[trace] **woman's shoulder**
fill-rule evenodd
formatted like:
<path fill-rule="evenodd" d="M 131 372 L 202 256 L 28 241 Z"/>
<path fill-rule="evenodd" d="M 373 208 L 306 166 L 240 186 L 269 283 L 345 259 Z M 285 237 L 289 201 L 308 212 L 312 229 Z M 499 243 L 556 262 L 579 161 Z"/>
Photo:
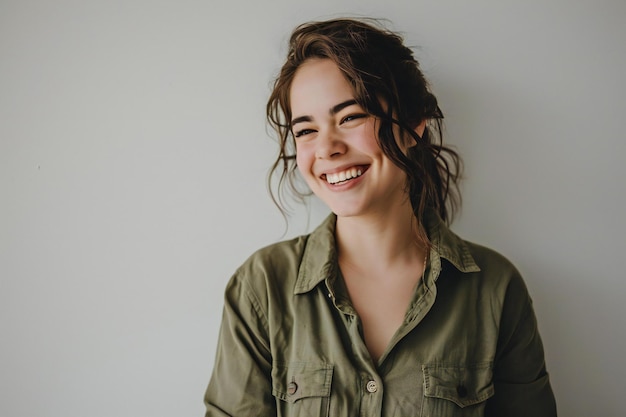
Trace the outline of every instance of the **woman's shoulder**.
<path fill-rule="evenodd" d="M 500 252 L 490 247 L 472 241 L 462 240 L 468 249 L 475 262 L 482 271 L 499 271 L 503 274 L 520 274 L 512 261 L 506 256 Z"/>
<path fill-rule="evenodd" d="M 519 272 L 509 258 L 492 248 L 461 237 L 446 225 L 443 222 L 439 217 L 429 219 L 428 228 L 434 248 L 437 252 L 460 272 L 473 275 L 476 279 L 495 278 L 500 280 L 509 277 L 519 276 Z"/>
<path fill-rule="evenodd" d="M 263 273 L 274 274 L 285 274 L 297 272 L 301 264 L 315 258 L 316 262 L 331 258 L 335 249 L 334 234 L 335 218 L 331 215 L 310 233 L 298 236 L 294 238 L 270 244 L 255 251 L 238 269 L 238 273 L 253 274 Z"/>
<path fill-rule="evenodd" d="M 257 250 L 245 260 L 241 266 L 234 273 L 226 287 L 225 296 L 231 305 L 252 304 L 257 311 L 270 318 L 273 312 L 280 315 L 280 311 L 295 301 L 298 295 L 302 293 L 303 288 L 312 288 L 321 282 L 330 270 L 335 258 L 334 245 L 334 238 L 327 227 L 323 224 L 310 234 L 300 236 L 268 245 Z"/>
<path fill-rule="evenodd" d="M 267 245 L 253 252 L 237 269 L 234 276 L 248 281 L 284 278 L 297 273 L 304 252 L 310 235 L 303 235 L 291 239 L 278 242 Z"/>
<path fill-rule="evenodd" d="M 517 299 L 522 302 L 529 298 L 528 289 L 522 275 L 516 265 L 506 256 L 500 252 L 490 247 L 470 241 L 464 241 L 476 264 L 480 270 L 477 275 L 483 286 L 489 288 L 502 297 Z"/>

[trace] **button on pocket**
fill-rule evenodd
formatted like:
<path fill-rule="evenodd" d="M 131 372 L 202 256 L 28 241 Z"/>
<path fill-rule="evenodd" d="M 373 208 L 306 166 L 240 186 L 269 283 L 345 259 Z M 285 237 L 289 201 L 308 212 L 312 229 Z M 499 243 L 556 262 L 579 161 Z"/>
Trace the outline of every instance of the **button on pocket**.
<path fill-rule="evenodd" d="M 422 366 L 424 378 L 424 404 L 422 416 L 436 417 L 457 416 L 480 416 L 484 415 L 485 401 L 494 394 L 491 363 L 467 365 L 426 365 Z"/>
<path fill-rule="evenodd" d="M 295 382 L 294 380 L 287 385 L 287 394 L 291 396 L 292 395 L 293 395 L 297 392 L 298 386 Z"/>
<path fill-rule="evenodd" d="M 277 406 L 282 412 L 278 415 L 291 416 L 303 415 L 318 416 L 328 416 L 333 370 L 333 366 L 325 363 L 309 363 L 298 362 L 286 364 L 274 364 L 272 371 L 272 395 L 278 399 Z"/>

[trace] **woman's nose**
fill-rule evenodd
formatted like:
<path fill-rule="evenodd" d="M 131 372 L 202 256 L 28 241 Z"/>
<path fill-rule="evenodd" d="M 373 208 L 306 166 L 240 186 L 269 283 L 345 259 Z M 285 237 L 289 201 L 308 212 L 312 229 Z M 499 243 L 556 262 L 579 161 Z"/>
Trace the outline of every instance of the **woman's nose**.
<path fill-rule="evenodd" d="M 325 132 L 320 132 L 317 139 L 316 156 L 319 159 L 330 159 L 345 154 L 347 147 L 345 142 L 338 133 L 333 130 L 330 130 Z"/>

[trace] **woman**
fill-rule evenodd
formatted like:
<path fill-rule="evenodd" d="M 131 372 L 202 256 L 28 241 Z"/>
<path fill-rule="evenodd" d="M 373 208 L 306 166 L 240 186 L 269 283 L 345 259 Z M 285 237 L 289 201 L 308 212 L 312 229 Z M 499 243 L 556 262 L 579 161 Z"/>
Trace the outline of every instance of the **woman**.
<path fill-rule="evenodd" d="M 214 371 L 205 396 L 208 416 L 524 416 L 556 416 L 556 408 L 544 362 L 544 355 L 530 299 L 519 273 L 504 257 L 488 249 L 462 240 L 447 228 L 457 204 L 460 157 L 441 143 L 441 112 L 410 50 L 404 46 L 400 37 L 371 22 L 341 19 L 300 25 L 292 34 L 288 57 L 275 83 L 267 108 L 268 118 L 280 137 L 280 154 L 272 170 L 281 172 L 281 184 L 296 190 L 294 176 L 298 172 L 313 193 L 327 204 L 333 213 L 313 233 L 259 250 L 240 267 L 227 286 L 224 313 Z"/>

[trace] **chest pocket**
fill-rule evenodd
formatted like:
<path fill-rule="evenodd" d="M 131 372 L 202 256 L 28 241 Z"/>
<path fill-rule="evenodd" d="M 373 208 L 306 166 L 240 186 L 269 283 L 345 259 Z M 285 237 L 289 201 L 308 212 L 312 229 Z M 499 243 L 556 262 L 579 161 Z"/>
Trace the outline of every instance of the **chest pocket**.
<path fill-rule="evenodd" d="M 485 408 L 486 400 L 495 394 L 492 379 L 492 371 L 490 363 L 463 366 L 437 365 L 423 365 L 424 385 L 424 399 L 421 416 L 426 417 L 483 417 Z"/>
<path fill-rule="evenodd" d="M 330 398 L 333 370 L 332 365 L 321 363 L 309 363 L 297 362 L 283 365 L 275 364 L 272 370 L 272 394 L 277 400 L 278 416 L 291 417 L 301 416 L 314 417 L 325 417 L 329 415 Z"/>

